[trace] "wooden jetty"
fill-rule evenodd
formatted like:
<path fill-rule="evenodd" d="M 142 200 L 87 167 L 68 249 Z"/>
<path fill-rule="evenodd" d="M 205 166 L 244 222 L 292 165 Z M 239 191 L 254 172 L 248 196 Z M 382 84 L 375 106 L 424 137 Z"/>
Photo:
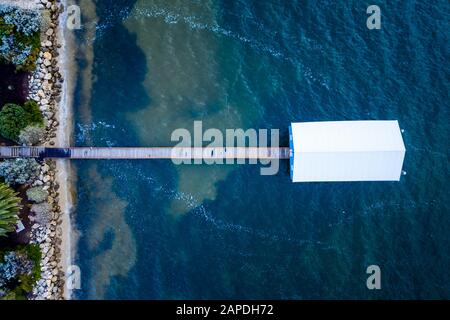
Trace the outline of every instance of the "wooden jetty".
<path fill-rule="evenodd" d="M 231 159 L 248 159 L 263 160 L 286 159 L 290 159 L 290 149 L 286 147 L 208 147 L 201 148 L 181 147 L 71 147 L 67 148 L 47 147 L 0 147 L 0 158 L 56 158 L 79 159 L 169 159 L 188 160 L 203 159 L 208 160 Z"/>

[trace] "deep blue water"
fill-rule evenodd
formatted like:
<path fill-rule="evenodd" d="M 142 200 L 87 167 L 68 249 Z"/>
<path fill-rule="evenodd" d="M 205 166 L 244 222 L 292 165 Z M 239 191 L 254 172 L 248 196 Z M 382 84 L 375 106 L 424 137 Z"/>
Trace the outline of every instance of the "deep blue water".
<path fill-rule="evenodd" d="M 449 1 L 376 1 L 382 10 L 382 29 L 369 31 L 366 26 L 368 1 L 313 1 L 255 0 L 165 1 L 98 0 L 95 11 L 99 21 L 92 22 L 92 8 L 84 8 L 85 28 L 77 33 L 79 74 L 75 99 L 75 144 L 103 146 L 170 146 L 170 134 L 176 127 L 192 128 L 193 120 L 204 120 L 205 126 L 221 128 L 280 128 L 282 144 L 287 144 L 289 122 L 298 121 L 396 119 L 404 130 L 404 139 L 407 150 L 403 176 L 400 183 L 364 183 L 294 184 L 289 181 L 288 163 L 283 163 L 278 176 L 259 176 L 259 166 L 251 165 L 220 167 L 200 166 L 178 167 L 167 161 L 119 161 L 77 162 L 77 193 L 76 225 L 80 232 L 76 262 L 82 269 L 82 289 L 76 293 L 80 299 L 205 299 L 209 298 L 364 299 L 450 298 L 450 213 L 447 208 L 448 194 L 450 58 L 449 36 L 450 6 Z M 372 292 L 366 288 L 366 267 L 379 264 L 382 274 L 382 290 Z"/>

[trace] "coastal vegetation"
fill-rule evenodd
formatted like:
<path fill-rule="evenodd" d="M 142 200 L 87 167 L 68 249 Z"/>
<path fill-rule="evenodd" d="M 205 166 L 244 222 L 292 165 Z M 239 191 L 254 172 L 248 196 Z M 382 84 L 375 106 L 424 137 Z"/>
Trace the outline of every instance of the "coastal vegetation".
<path fill-rule="evenodd" d="M 0 237 L 6 236 L 6 234 L 13 231 L 17 223 L 18 219 L 18 215 L 20 208 L 20 198 L 18 198 L 16 193 L 8 186 L 0 182 Z"/>
<path fill-rule="evenodd" d="M 13 141 L 19 142 L 21 132 L 30 126 L 43 126 L 43 117 L 39 108 L 39 107 L 35 101 L 28 101 L 22 106 L 14 104 L 6 104 L 0 112 L 0 134 L 4 137 Z"/>
<path fill-rule="evenodd" d="M 43 202 L 41 203 L 37 203 L 32 205 L 31 210 L 34 214 L 34 216 L 30 218 L 32 219 L 31 220 L 43 226 L 47 225 L 51 220 L 51 207 L 47 202 Z"/>
<path fill-rule="evenodd" d="M 14 64 L 17 70 L 30 71 L 35 70 L 40 48 L 40 34 L 41 16 L 39 10 L 28 10 L 11 6 L 6 4 L 0 4 L 0 58 L 6 62 Z"/>
<path fill-rule="evenodd" d="M 58 0 L 29 0 L 26 4 L 31 9 L 25 9 L 19 5 L 0 4 L 0 145 L 5 146 L 23 145 L 28 146 L 49 144 L 54 146 L 58 123 L 56 113 L 64 79 L 59 71 L 58 60 L 60 46 L 57 36 L 59 14 L 64 8 Z M 56 166 L 54 161 L 28 158 L 0 159 L 0 300 L 19 299 L 61 299 L 63 295 L 64 273 L 61 269 L 61 239 L 57 229 L 61 216 L 57 191 L 60 186 L 56 180 Z"/>
<path fill-rule="evenodd" d="M 41 267 L 40 269 L 41 252 L 38 245 L 29 244 L 20 246 L 13 249 L 0 249 L 0 300 L 25 300 L 30 293 L 32 292 L 33 286 L 41 277 Z"/>
<path fill-rule="evenodd" d="M 0 163 L 0 177 L 4 178 L 6 184 L 11 185 L 30 185 L 39 177 L 41 165 L 33 158 L 18 158 L 16 159 L 7 159 Z"/>
<path fill-rule="evenodd" d="M 20 144 L 27 146 L 34 146 L 39 144 L 44 140 L 45 136 L 45 130 L 43 126 L 41 125 L 32 124 L 23 129 L 19 135 L 19 140 Z"/>
<path fill-rule="evenodd" d="M 36 203 L 41 203 L 45 201 L 48 197 L 49 195 L 47 191 L 41 186 L 36 186 L 38 187 L 33 187 L 29 189 L 28 189 L 26 193 L 29 200 Z"/>

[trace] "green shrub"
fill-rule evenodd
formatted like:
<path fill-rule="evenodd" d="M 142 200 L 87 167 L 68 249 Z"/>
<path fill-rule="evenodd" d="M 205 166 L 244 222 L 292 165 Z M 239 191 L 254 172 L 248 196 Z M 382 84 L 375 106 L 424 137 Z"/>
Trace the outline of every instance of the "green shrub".
<path fill-rule="evenodd" d="M 0 250 L 0 279 L 0 300 L 25 300 L 28 294 L 31 293 L 34 285 L 41 277 L 41 269 L 40 265 L 41 257 L 41 252 L 39 246 L 34 244 L 19 246 L 13 249 L 6 249 Z"/>
<path fill-rule="evenodd" d="M 8 292 L 2 293 L 4 294 L 3 296 L 1 291 L 0 292 L 0 300 L 4 300 L 5 301 L 9 300 L 13 301 L 20 300 L 26 300 L 21 298 L 23 297 L 17 297 L 15 293 L 11 291 L 12 292 Z"/>
<path fill-rule="evenodd" d="M 39 107 L 35 101 L 27 101 L 23 107 L 15 104 L 6 104 L 0 112 L 0 134 L 4 137 L 11 140 L 18 142 L 21 131 L 27 127 L 31 125 L 43 125 L 43 118 L 42 114 L 39 109 Z"/>
<path fill-rule="evenodd" d="M 31 125 L 26 127 L 26 128 L 22 130 L 19 136 L 19 140 L 20 144 L 27 146 L 32 146 L 39 145 L 45 138 L 45 128 L 41 125 Z"/>
<path fill-rule="evenodd" d="M 35 33 L 39 31 L 41 24 L 41 13 L 39 10 L 27 9 L 7 4 L 0 4 L 0 14 L 3 20 L 6 24 L 14 26 L 18 32 L 20 32 L 26 35 L 30 35 Z"/>
<path fill-rule="evenodd" d="M 32 271 L 32 278 L 34 282 L 38 281 L 41 277 L 41 272 L 40 263 L 42 256 L 41 250 L 38 244 L 29 244 L 24 247 L 24 249 L 26 252 L 28 257 L 34 264 Z"/>
<path fill-rule="evenodd" d="M 39 56 L 40 48 L 41 50 L 40 33 L 38 32 L 30 36 L 24 36 L 19 33 L 16 37 L 18 42 L 24 46 L 30 49 L 27 56 L 25 60 L 19 63 L 15 63 L 18 71 L 32 71 L 36 69 L 36 62 Z"/>
<path fill-rule="evenodd" d="M 26 193 L 29 200 L 34 202 L 37 203 L 41 203 L 45 201 L 49 195 L 47 191 L 42 188 L 44 187 L 37 186 L 39 187 L 35 187 L 28 189 Z"/>
<path fill-rule="evenodd" d="M 23 71 L 33 71 L 36 67 L 36 63 L 40 49 L 40 35 L 41 15 L 39 11 L 23 9 L 5 4 L 0 4 L 0 58 L 6 62 L 15 64 L 17 69 Z"/>
<path fill-rule="evenodd" d="M 31 158 L 19 158 L 15 159 L 7 159 L 0 163 L 0 176 L 4 178 L 6 184 L 11 185 L 28 185 L 33 183 L 38 177 L 40 173 L 40 165 L 35 159 Z"/>
<path fill-rule="evenodd" d="M 21 106 L 13 104 L 6 104 L 0 112 L 0 134 L 4 137 L 8 139 L 16 141 L 17 140 L 22 129 L 26 128 L 26 112 Z"/>
<path fill-rule="evenodd" d="M 20 203 L 21 199 L 17 197 L 17 194 L 10 188 L 6 185 L 0 182 L 0 236 L 4 236 L 8 233 L 14 231 L 16 225 L 18 221 L 18 215 L 20 208 Z"/>
<path fill-rule="evenodd" d="M 26 114 L 26 119 L 29 124 L 35 124 L 42 125 L 43 123 L 43 117 L 38 105 L 36 101 L 32 100 L 30 100 L 24 103 L 23 109 L 25 110 Z"/>
<path fill-rule="evenodd" d="M 0 18 L 0 36 L 5 36 L 13 34 L 14 30 L 14 25 L 6 23 L 3 17 L 1 15 Z"/>

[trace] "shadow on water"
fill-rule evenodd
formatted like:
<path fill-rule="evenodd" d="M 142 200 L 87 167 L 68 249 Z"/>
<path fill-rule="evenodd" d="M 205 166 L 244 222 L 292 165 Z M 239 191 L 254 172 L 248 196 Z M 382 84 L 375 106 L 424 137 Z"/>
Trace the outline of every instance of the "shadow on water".
<path fill-rule="evenodd" d="M 92 62 L 80 59 L 79 64 L 80 70 L 75 99 L 75 106 L 81 104 L 87 105 L 85 112 L 76 114 L 76 136 L 88 136 L 85 140 L 76 142 L 93 144 L 99 146 L 107 144 L 104 132 L 96 128 L 109 128 L 108 124 L 113 124 L 108 132 L 108 139 L 124 146 L 137 139 L 132 129 L 124 121 L 123 113 L 138 109 L 149 104 L 150 100 L 142 85 L 147 69 L 145 56 L 135 44 L 137 38 L 122 26 L 122 19 L 132 7 L 135 1 L 113 1 L 97 1 L 96 8 L 98 19 L 96 30 L 107 24 L 111 30 L 92 44 L 93 39 L 84 39 L 82 33 L 78 34 L 80 47 L 93 46 Z M 116 185 L 110 177 L 116 176 L 116 172 L 110 172 L 109 162 L 76 162 L 78 173 L 78 191 L 77 211 L 79 218 L 82 213 L 84 219 L 77 219 L 79 229 L 81 234 L 77 259 L 83 271 L 84 281 L 83 290 L 77 293 L 77 297 L 83 299 L 108 297 L 115 295 L 109 293 L 118 279 L 124 279 L 136 261 L 136 244 L 133 233 L 129 227 L 127 214 L 128 200 L 124 198 L 123 187 Z M 83 88 L 87 80 L 80 75 L 92 66 L 93 79 L 88 79 L 92 84 L 92 88 Z M 85 123 L 90 119 L 99 119 L 106 125 L 100 126 L 96 123 Z M 108 60 L 94 54 L 98 52 L 108 52 Z M 82 132 L 86 128 L 90 128 L 89 133 Z M 91 110 L 90 105 L 96 105 Z"/>
<path fill-rule="evenodd" d="M 128 112 L 136 111 L 150 104 L 151 100 L 146 91 L 143 85 L 148 69 L 145 55 L 136 44 L 136 36 L 128 31 L 119 20 L 101 39 L 101 41 L 97 41 L 95 47 L 95 51 L 108 51 L 108 59 L 99 58 L 95 60 L 94 69 L 94 73 L 97 77 L 95 85 L 93 89 L 93 98 L 92 103 L 97 107 L 93 110 L 94 116 L 98 112 L 102 117 L 109 114 L 110 118 L 105 121 L 111 120 L 115 120 L 124 118 L 120 114 Z M 109 11 L 116 7 L 118 3 L 114 2 L 115 6 L 111 7 L 107 6 L 105 8 Z M 127 6 L 132 6 L 131 1 L 128 1 Z M 100 25 L 104 22 L 100 17 L 99 23 Z M 96 8 L 101 12 L 102 6 Z M 122 10 L 120 14 L 125 14 Z"/>

